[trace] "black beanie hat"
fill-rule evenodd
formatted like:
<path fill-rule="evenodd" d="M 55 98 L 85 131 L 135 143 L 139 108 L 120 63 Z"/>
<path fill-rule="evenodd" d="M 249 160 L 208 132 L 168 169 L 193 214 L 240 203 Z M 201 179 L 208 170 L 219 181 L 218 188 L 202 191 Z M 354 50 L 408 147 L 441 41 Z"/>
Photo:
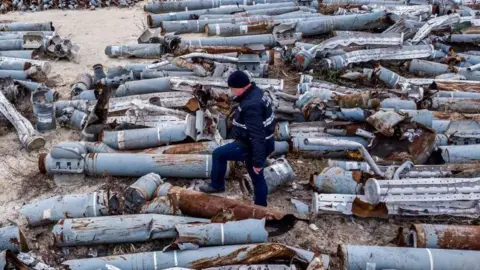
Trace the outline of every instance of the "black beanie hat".
<path fill-rule="evenodd" d="M 232 88 L 242 88 L 246 86 L 250 83 L 250 80 L 248 76 L 245 72 L 238 70 L 237 70 L 230 75 L 228 79 L 228 86 Z"/>

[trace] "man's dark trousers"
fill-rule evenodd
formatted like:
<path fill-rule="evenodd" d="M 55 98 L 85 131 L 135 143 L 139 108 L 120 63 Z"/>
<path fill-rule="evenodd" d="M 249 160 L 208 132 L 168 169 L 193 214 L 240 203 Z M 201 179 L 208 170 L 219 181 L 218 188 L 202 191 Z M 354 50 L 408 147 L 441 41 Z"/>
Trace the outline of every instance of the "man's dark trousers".
<path fill-rule="evenodd" d="M 249 155 L 248 150 L 243 144 L 237 142 L 233 142 L 217 148 L 213 151 L 212 156 L 213 161 L 211 175 L 211 187 L 220 191 L 225 191 L 225 176 L 227 168 L 227 161 L 244 161 L 246 164 L 248 172 L 252 180 L 254 187 L 254 200 L 256 205 L 267 206 L 267 200 L 268 190 L 264 176 L 263 169 L 257 174 L 254 172 Z"/>

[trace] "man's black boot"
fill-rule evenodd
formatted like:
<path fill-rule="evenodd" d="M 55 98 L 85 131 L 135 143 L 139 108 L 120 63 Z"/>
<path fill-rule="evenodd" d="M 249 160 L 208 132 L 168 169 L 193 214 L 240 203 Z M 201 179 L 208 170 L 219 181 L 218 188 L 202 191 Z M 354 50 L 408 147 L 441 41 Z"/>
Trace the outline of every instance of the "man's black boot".
<path fill-rule="evenodd" d="M 208 193 L 220 193 L 225 191 L 224 189 L 222 190 L 218 190 L 212 187 L 208 184 L 205 184 L 201 186 L 200 185 L 199 189 L 201 192 Z"/>

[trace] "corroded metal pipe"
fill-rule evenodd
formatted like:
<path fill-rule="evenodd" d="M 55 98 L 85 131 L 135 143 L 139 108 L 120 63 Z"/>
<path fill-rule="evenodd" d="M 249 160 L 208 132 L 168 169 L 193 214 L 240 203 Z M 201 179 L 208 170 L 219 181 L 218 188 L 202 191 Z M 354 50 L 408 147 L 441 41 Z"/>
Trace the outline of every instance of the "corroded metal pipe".
<path fill-rule="evenodd" d="M 220 214 L 225 212 L 225 209 L 228 209 L 229 215 L 233 215 L 234 220 L 241 220 L 250 218 L 272 220 L 292 219 L 292 215 L 274 209 L 242 202 L 237 200 L 227 198 L 203 193 L 174 186 L 168 188 L 167 197 L 159 198 L 164 200 L 157 201 L 157 211 L 164 211 L 162 212 L 155 212 L 161 214 L 178 214 L 179 211 L 184 215 L 188 216 L 208 218 L 212 218 Z M 143 208 L 148 210 L 148 204 Z"/>
<path fill-rule="evenodd" d="M 143 242 L 157 239 L 174 238 L 177 234 L 174 227 L 179 224 L 190 223 L 208 223 L 210 220 L 196 218 L 172 216 L 152 214 L 142 214 L 140 215 L 126 215 L 83 218 L 76 218 L 62 219 L 53 227 L 52 232 L 55 238 L 55 244 L 58 246 L 73 246 L 86 245 L 109 244 L 122 243 Z"/>

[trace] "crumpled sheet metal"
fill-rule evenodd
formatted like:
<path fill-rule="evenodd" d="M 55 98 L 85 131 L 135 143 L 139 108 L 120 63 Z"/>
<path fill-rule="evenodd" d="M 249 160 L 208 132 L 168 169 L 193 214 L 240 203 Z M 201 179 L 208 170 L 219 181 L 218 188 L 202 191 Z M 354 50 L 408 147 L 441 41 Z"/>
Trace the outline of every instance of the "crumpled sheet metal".
<path fill-rule="evenodd" d="M 272 208 L 249 204 L 236 200 L 208 194 L 196 191 L 174 186 L 170 188 L 167 195 L 171 210 L 170 213 L 175 213 L 179 210 L 185 215 L 189 216 L 207 218 L 212 218 L 225 221 L 232 220 L 241 220 L 250 218 L 259 219 L 265 218 L 267 221 L 280 221 L 284 220 L 290 222 L 295 219 L 294 215 L 272 209 Z"/>
<path fill-rule="evenodd" d="M 90 269 L 97 269 L 108 270 L 107 265 L 111 265 L 119 268 L 123 270 L 144 270 L 159 269 L 163 269 L 171 267 L 184 267 L 196 269 L 203 269 L 211 267 L 236 264 L 253 264 L 264 263 L 268 261 L 281 260 L 293 260 L 306 266 L 314 259 L 314 254 L 309 251 L 293 248 L 277 243 L 263 243 L 261 244 L 224 246 L 216 247 L 207 247 L 195 250 L 159 252 L 151 252 L 85 259 L 73 260 L 67 261 L 63 263 L 71 270 Z"/>
<path fill-rule="evenodd" d="M 382 46 L 386 47 L 391 46 L 401 46 L 403 43 L 403 33 L 396 33 L 376 34 L 351 31 L 344 31 L 335 37 L 328 39 L 313 47 L 307 50 L 303 50 L 299 52 L 291 59 L 294 65 L 299 69 L 304 70 L 308 68 L 312 60 L 328 54 L 330 50 L 340 47 L 346 47 L 350 45 L 359 45 L 364 46 L 369 45 Z"/>
<path fill-rule="evenodd" d="M 370 116 L 365 120 L 374 127 L 381 133 L 386 136 L 390 137 L 394 135 L 394 127 L 399 123 L 405 119 L 405 117 L 393 111 L 379 111 L 374 114 Z"/>
<path fill-rule="evenodd" d="M 265 220 L 253 219 L 245 219 L 247 220 L 233 221 L 222 223 L 200 224 L 179 224 L 174 227 L 178 235 L 173 243 L 165 249 L 167 250 L 180 249 L 180 250 L 191 249 L 196 249 L 200 246 L 213 246 L 241 244 L 263 243 L 267 241 L 268 234 L 265 228 Z"/>
<path fill-rule="evenodd" d="M 393 162 L 403 162 L 410 159 L 415 164 L 424 164 L 430 156 L 436 146 L 436 136 L 435 131 L 420 124 L 415 122 L 409 123 L 400 123 L 397 128 L 401 131 L 401 136 L 390 137 L 379 134 L 376 137 L 375 141 L 371 147 L 369 147 L 369 152 L 374 156 L 380 157 L 383 161 L 388 163 Z"/>
<path fill-rule="evenodd" d="M 419 29 L 414 37 L 413 36 L 412 42 L 416 44 L 418 43 L 427 36 L 429 35 L 432 30 L 436 27 L 447 25 L 455 24 L 460 22 L 460 15 L 456 13 L 453 13 L 453 14 L 436 17 L 428 21 Z"/>
<path fill-rule="evenodd" d="M 434 53 L 434 49 L 432 45 L 416 45 L 412 46 L 404 46 L 401 48 L 384 48 L 365 50 L 361 50 L 357 51 L 349 52 L 343 55 L 334 56 L 326 58 L 321 61 L 321 65 L 326 68 L 339 69 L 343 68 L 347 66 L 352 63 L 366 62 L 374 60 L 401 60 L 423 58 L 428 58 Z"/>

